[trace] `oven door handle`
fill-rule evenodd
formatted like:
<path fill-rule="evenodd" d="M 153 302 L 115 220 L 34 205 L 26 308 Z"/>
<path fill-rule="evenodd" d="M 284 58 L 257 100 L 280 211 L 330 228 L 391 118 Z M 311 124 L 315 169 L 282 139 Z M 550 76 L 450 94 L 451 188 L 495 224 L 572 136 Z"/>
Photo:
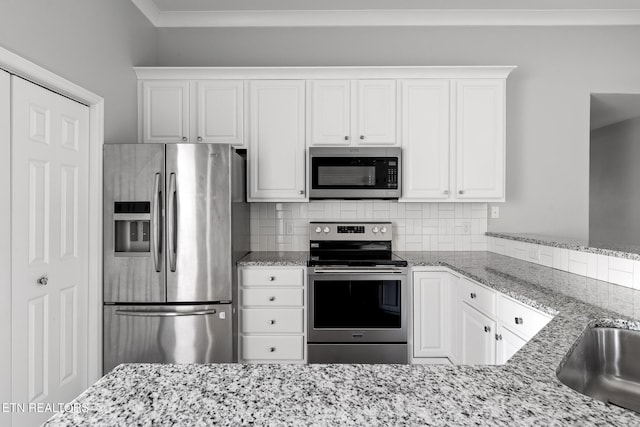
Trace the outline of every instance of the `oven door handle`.
<path fill-rule="evenodd" d="M 319 274 L 368 274 L 406 274 L 406 271 L 398 269 L 322 269 L 316 268 L 312 273 Z"/>

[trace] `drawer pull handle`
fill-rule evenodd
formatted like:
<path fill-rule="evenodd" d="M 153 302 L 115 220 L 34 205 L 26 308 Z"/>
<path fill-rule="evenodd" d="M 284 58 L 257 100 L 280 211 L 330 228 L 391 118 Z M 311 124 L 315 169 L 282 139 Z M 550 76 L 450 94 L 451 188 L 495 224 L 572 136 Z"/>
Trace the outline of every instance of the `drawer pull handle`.
<path fill-rule="evenodd" d="M 489 326 L 485 326 L 484 329 L 484 331 L 488 333 L 489 331 L 490 333 L 491 329 Z"/>
<path fill-rule="evenodd" d="M 274 320 L 270 320 L 269 324 L 270 323 L 272 325 L 273 325 L 277 322 Z"/>
<path fill-rule="evenodd" d="M 523 324 L 523 318 L 519 317 L 516 317 L 515 320 L 515 324 L 519 325 Z"/>
<path fill-rule="evenodd" d="M 269 279 L 269 281 L 275 281 L 275 276 L 270 276 Z"/>
<path fill-rule="evenodd" d="M 472 293 L 474 292 L 470 293 L 470 298 L 472 299 L 476 299 L 477 297 L 476 293 Z"/>
<path fill-rule="evenodd" d="M 269 352 L 275 352 L 276 350 L 276 348 L 274 347 L 270 347 L 269 350 Z"/>
<path fill-rule="evenodd" d="M 269 297 L 269 301 L 273 302 L 274 300 L 275 302 L 275 298 L 276 297 L 273 296 Z"/>

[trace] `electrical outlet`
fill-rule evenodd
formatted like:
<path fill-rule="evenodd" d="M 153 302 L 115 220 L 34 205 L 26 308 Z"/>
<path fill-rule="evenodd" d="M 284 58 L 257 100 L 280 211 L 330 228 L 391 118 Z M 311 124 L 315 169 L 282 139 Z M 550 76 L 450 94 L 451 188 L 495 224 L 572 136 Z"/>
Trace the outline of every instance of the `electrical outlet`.
<path fill-rule="evenodd" d="M 497 219 L 500 217 L 499 206 L 491 206 L 491 218 L 493 219 Z"/>
<path fill-rule="evenodd" d="M 467 235 L 470 234 L 471 234 L 471 226 L 470 222 L 464 222 L 463 225 L 463 234 Z"/>
<path fill-rule="evenodd" d="M 292 223 L 287 223 L 286 226 L 286 234 L 289 235 L 293 235 L 294 233 L 294 224 Z"/>

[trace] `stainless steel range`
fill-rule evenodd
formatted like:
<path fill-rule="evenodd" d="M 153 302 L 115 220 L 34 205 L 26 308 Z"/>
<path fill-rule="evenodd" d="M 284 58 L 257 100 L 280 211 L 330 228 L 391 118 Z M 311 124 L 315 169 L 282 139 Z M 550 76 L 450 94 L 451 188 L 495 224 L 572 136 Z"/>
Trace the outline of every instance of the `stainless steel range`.
<path fill-rule="evenodd" d="M 392 253 L 392 224 L 388 222 L 347 223 L 343 222 L 310 222 L 310 258 L 308 262 L 309 286 L 308 363 L 407 363 L 407 262 Z"/>

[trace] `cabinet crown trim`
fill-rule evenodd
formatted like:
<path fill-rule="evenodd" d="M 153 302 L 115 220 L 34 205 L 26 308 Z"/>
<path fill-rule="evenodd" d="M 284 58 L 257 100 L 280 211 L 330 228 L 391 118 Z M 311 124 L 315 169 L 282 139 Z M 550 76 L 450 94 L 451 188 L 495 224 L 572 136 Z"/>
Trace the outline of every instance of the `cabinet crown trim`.
<path fill-rule="evenodd" d="M 138 80 L 173 79 L 197 80 L 218 79 L 375 79 L 384 78 L 395 79 L 428 78 L 485 78 L 506 79 L 517 66 L 506 65 L 502 66 L 390 66 L 368 67 L 343 66 L 333 67 L 134 67 Z"/>

